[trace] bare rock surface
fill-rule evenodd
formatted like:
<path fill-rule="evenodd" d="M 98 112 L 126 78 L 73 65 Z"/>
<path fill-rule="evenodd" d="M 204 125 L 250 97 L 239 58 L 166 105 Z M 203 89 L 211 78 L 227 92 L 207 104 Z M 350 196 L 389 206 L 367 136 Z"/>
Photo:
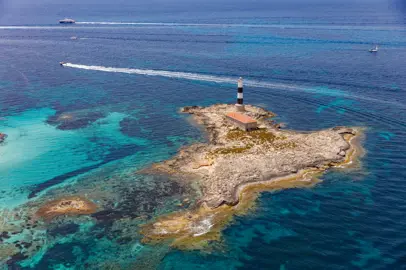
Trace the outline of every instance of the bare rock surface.
<path fill-rule="evenodd" d="M 262 108 L 246 105 L 244 113 L 257 121 L 259 126 L 258 130 L 247 132 L 238 129 L 227 121 L 225 114 L 236 110 L 234 105 L 217 104 L 209 107 L 192 106 L 183 108 L 181 112 L 191 114 L 194 120 L 206 129 L 208 137 L 208 143 L 200 143 L 184 147 L 174 158 L 152 166 L 152 170 L 178 175 L 187 181 L 198 181 L 203 191 L 203 201 L 210 207 L 214 208 L 223 204 L 234 205 L 238 203 L 237 189 L 246 184 L 264 181 L 271 181 L 275 178 L 292 175 L 307 169 L 325 169 L 344 162 L 350 154 L 352 147 L 349 142 L 351 137 L 357 135 L 357 128 L 339 127 L 313 132 L 297 132 L 279 129 L 279 125 L 272 121 L 273 113 Z"/>

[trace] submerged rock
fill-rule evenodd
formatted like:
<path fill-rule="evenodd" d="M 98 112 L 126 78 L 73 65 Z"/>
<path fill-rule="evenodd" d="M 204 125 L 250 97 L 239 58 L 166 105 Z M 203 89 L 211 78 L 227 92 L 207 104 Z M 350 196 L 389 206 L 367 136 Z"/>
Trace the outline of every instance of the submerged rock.
<path fill-rule="evenodd" d="M 55 200 L 48 202 L 44 205 L 37 211 L 36 215 L 46 220 L 50 220 L 55 217 L 62 215 L 80 215 L 91 214 L 97 211 L 97 205 L 90 201 L 80 197 L 74 196 L 72 197 L 67 197 Z"/>
<path fill-rule="evenodd" d="M 6 140 L 7 136 L 5 133 L 1 133 L 0 131 L 0 143 L 2 143 Z"/>

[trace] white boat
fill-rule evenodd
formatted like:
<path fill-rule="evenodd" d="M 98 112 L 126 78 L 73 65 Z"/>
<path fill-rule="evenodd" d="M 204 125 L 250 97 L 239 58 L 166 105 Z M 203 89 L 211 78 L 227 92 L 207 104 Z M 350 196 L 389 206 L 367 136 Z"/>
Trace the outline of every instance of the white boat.
<path fill-rule="evenodd" d="M 378 52 L 378 47 L 376 44 L 375 47 L 370 49 L 369 52 Z"/>
<path fill-rule="evenodd" d="M 75 20 L 68 18 L 64 18 L 66 19 L 59 20 L 59 23 L 64 24 L 74 24 L 75 22 Z"/>
<path fill-rule="evenodd" d="M 79 38 L 75 36 L 73 36 L 69 39 L 73 40 L 77 40 Z"/>

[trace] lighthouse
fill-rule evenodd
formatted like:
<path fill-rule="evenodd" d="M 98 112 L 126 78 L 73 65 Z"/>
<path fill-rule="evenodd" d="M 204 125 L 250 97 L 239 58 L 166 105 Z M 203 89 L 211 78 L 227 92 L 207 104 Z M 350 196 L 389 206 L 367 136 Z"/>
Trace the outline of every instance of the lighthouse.
<path fill-rule="evenodd" d="M 243 98 L 243 80 L 241 76 L 238 80 L 237 85 L 238 85 L 237 96 L 237 103 L 235 105 L 237 109 L 237 111 L 244 111 Z"/>

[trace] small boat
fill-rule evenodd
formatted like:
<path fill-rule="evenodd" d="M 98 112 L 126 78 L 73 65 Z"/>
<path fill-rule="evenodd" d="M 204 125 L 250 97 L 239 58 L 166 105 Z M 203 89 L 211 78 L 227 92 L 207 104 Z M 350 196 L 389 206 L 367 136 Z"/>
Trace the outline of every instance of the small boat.
<path fill-rule="evenodd" d="M 378 52 L 378 47 L 376 44 L 375 47 L 370 49 L 369 52 Z"/>
<path fill-rule="evenodd" d="M 66 18 L 58 21 L 60 22 L 58 23 L 63 24 L 74 24 L 75 22 L 75 20 L 68 18 Z"/>
<path fill-rule="evenodd" d="M 77 40 L 79 38 L 75 36 L 73 36 L 69 38 L 72 40 Z"/>
<path fill-rule="evenodd" d="M 60 66 L 64 67 L 63 66 L 67 63 L 65 62 L 59 62 Z"/>

